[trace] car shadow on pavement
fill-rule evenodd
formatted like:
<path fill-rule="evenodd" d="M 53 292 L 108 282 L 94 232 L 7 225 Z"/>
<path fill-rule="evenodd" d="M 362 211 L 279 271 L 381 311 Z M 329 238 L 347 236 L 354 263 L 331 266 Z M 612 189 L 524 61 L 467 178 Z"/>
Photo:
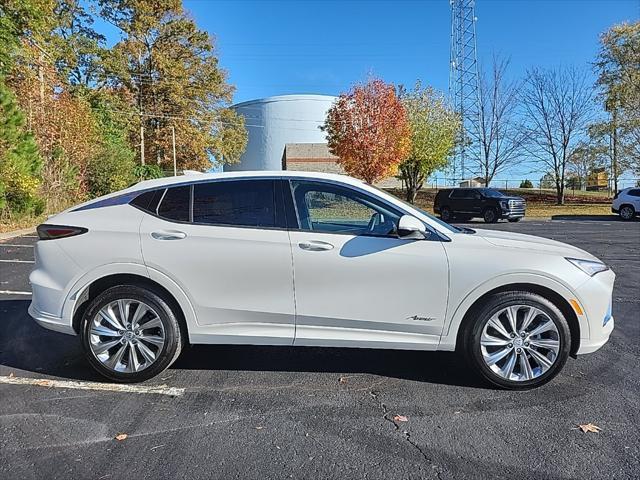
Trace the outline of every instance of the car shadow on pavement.
<path fill-rule="evenodd" d="M 196 345 L 188 348 L 181 356 L 172 368 L 202 370 L 210 369 L 230 371 L 280 372 L 355 374 L 371 374 L 393 378 L 439 384 L 482 388 L 486 387 L 460 357 L 452 352 L 434 352 L 333 347 L 329 348 L 313 347 L 227 345 Z"/>
<path fill-rule="evenodd" d="M 457 355 L 452 353 L 346 348 L 232 345 L 195 345 L 186 348 L 171 369 L 278 372 L 339 373 L 337 374 L 366 373 L 395 378 L 450 385 L 480 387 L 484 386 Z M 29 300 L 19 299 L 0 300 L 0 374 L 5 375 L 12 373 L 17 376 L 21 375 L 17 370 L 32 372 L 29 376 L 48 375 L 72 380 L 93 381 L 105 380 L 91 369 L 85 359 L 78 337 L 71 336 L 47 330 L 37 325 L 27 312 Z"/>
<path fill-rule="evenodd" d="M 17 369 L 32 372 L 36 375 L 49 375 L 74 380 L 98 381 L 102 378 L 90 368 L 86 361 L 78 338 L 44 329 L 38 325 L 29 315 L 27 311 L 30 300 L 20 299 L 2 299 L 0 303 L 0 370 L 3 375 L 12 373 L 17 376 L 21 375 L 13 369 Z"/>
<path fill-rule="evenodd" d="M 623 220 L 617 215 L 609 214 L 611 215 L 555 215 L 551 216 L 552 221 L 553 220 L 578 221 L 604 221 L 609 222 L 614 221 L 618 221 L 622 222 Z"/>

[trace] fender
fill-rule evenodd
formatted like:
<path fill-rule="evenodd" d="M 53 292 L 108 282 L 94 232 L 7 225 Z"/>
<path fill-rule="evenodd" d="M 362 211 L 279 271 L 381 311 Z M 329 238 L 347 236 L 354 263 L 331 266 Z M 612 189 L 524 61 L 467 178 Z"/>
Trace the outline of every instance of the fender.
<path fill-rule="evenodd" d="M 520 272 L 499 275 L 486 281 L 467 294 L 464 298 L 455 308 L 449 320 L 445 323 L 438 348 L 440 350 L 451 351 L 455 350 L 458 331 L 465 314 L 474 303 L 485 294 L 495 289 L 513 284 L 526 283 L 542 286 L 554 291 L 564 298 L 568 303 L 570 299 L 576 299 L 581 306 L 583 303 L 578 294 L 560 280 L 555 278 L 537 273 Z M 589 338 L 590 334 L 589 325 L 586 316 L 577 314 L 581 338 Z"/>
<path fill-rule="evenodd" d="M 62 314 L 62 318 L 71 325 L 77 302 L 82 296 L 89 286 L 97 280 L 111 275 L 122 274 L 129 274 L 136 275 L 147 278 L 156 282 L 168 291 L 175 298 L 183 312 L 187 326 L 190 335 L 197 325 L 195 313 L 191 301 L 182 289 L 172 280 L 164 274 L 139 263 L 112 263 L 99 266 L 84 274 L 75 281 L 66 296 Z"/>

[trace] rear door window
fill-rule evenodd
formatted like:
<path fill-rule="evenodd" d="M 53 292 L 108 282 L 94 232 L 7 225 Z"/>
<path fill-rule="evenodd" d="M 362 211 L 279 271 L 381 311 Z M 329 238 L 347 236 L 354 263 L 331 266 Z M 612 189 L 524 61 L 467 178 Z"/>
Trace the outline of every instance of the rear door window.
<path fill-rule="evenodd" d="M 163 218 L 170 220 L 185 222 L 189 222 L 191 187 L 187 185 L 184 186 L 168 188 L 158 207 L 158 215 Z"/>
<path fill-rule="evenodd" d="M 259 180 L 244 180 L 222 181 L 194 184 L 193 222 L 201 224 L 221 225 L 251 227 L 276 227 L 276 209 L 274 181 L 267 179 Z"/>

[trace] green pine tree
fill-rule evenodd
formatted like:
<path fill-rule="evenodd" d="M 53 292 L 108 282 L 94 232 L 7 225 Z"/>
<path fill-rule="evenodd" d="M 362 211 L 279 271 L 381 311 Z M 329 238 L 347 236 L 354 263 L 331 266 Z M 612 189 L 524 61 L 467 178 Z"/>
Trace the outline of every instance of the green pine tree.
<path fill-rule="evenodd" d="M 38 195 L 38 188 L 40 184 L 40 170 L 42 165 L 37 145 L 31 133 L 27 131 L 24 122 L 24 116 L 19 108 L 14 95 L 0 77 L 0 216 L 7 216 L 13 214 L 41 214 L 44 208 L 44 202 Z"/>

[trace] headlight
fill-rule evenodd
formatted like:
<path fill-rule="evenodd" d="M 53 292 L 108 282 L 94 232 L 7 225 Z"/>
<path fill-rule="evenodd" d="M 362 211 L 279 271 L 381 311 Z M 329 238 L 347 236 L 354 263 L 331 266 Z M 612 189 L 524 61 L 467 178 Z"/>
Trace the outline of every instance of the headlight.
<path fill-rule="evenodd" d="M 609 267 L 603 263 L 598 261 L 588 260 L 572 258 L 565 257 L 567 261 L 568 261 L 580 269 L 588 275 L 593 276 L 601 272 L 605 271 L 609 269 Z"/>

